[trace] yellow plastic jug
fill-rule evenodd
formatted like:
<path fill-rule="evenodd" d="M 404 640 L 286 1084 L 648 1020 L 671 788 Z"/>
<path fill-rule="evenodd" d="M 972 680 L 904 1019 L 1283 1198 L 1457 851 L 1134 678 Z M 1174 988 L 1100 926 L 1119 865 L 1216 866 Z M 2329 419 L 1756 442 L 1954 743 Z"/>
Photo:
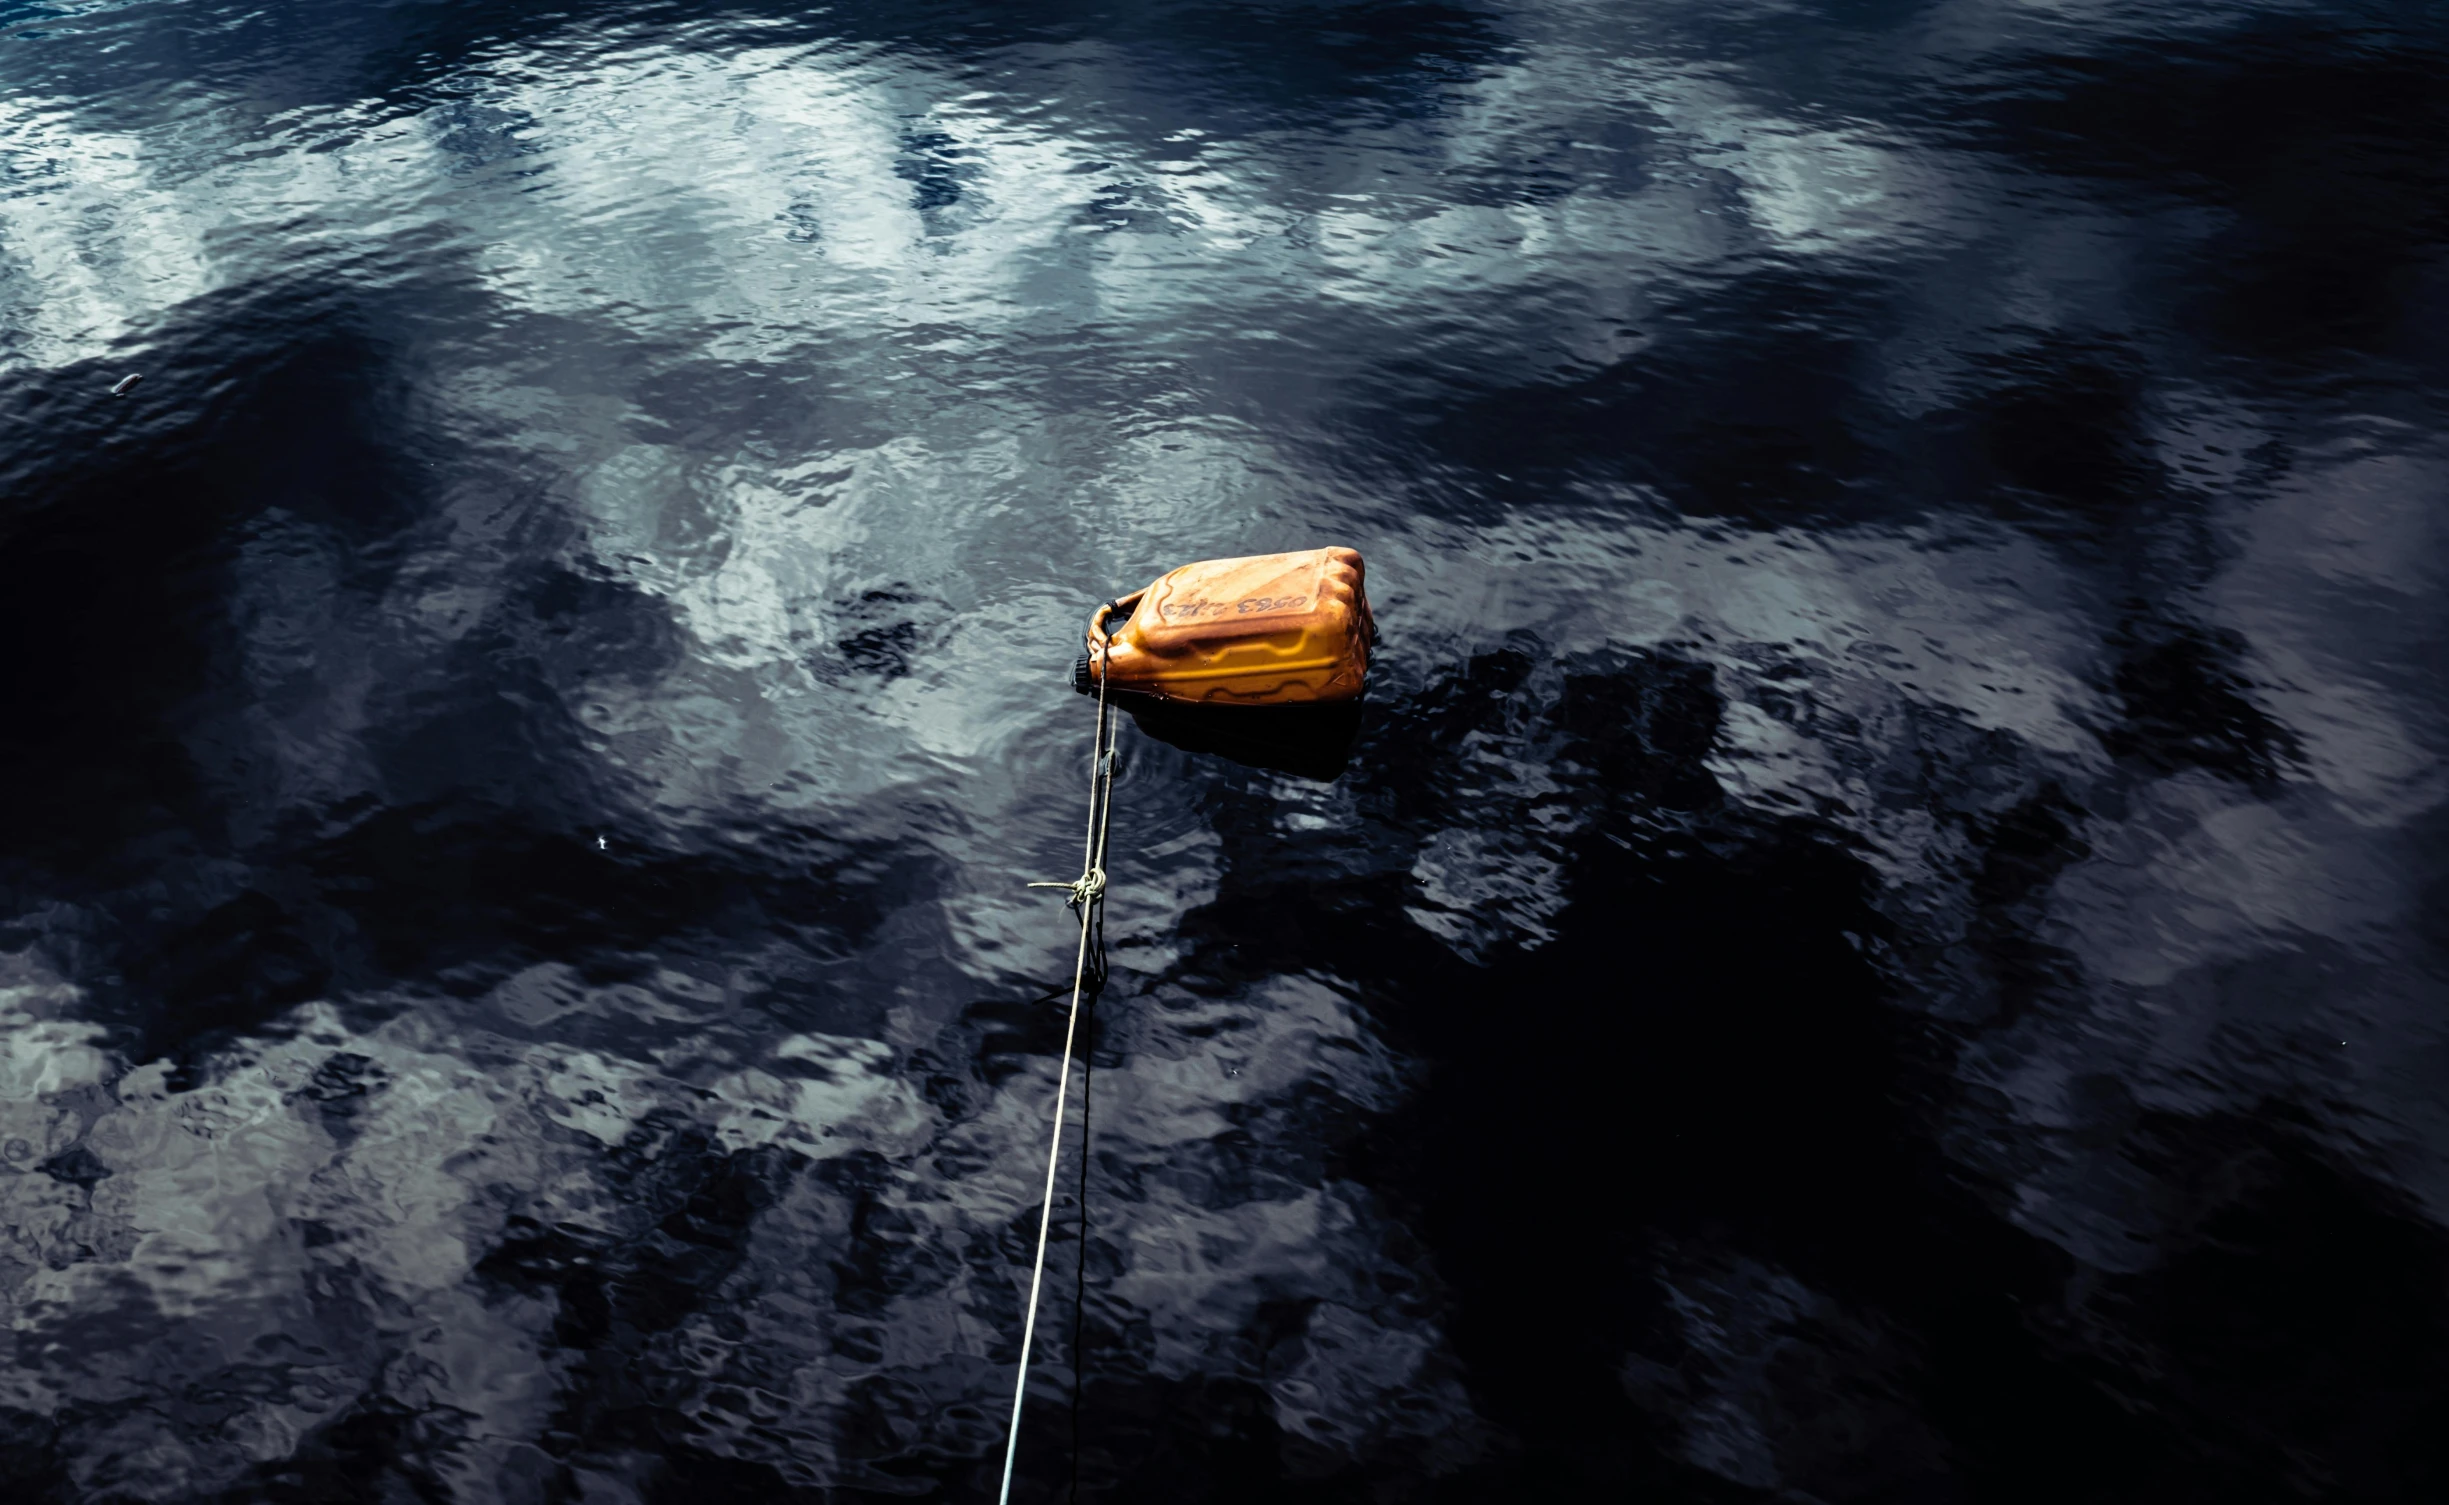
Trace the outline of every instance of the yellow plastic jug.
<path fill-rule="evenodd" d="M 1351 548 L 1332 548 L 1200 562 L 1177 568 L 1142 590 L 1097 608 L 1087 630 L 1087 651 L 1074 666 L 1074 688 L 1093 693 L 1104 675 L 1111 690 L 1201 704 L 1263 706 L 1351 700 L 1362 693 L 1375 626 L 1364 592 L 1363 558 Z"/>

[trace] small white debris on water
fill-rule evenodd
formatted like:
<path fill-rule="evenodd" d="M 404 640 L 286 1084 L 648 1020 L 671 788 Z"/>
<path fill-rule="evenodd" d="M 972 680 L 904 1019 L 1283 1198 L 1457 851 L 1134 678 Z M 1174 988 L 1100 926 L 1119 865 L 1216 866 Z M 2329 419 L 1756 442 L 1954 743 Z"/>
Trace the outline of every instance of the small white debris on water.
<path fill-rule="evenodd" d="M 112 396 L 123 396 L 144 379 L 141 373 L 132 373 L 125 376 L 110 389 Z"/>

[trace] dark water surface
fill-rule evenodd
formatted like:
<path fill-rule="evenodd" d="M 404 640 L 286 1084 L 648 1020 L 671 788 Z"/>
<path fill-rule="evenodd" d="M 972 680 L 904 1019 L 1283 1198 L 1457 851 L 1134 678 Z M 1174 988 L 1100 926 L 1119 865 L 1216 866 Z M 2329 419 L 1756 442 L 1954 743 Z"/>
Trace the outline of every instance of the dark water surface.
<path fill-rule="evenodd" d="M 0 1477 L 10 1501 L 801 1502 L 989 1497 L 1016 1345 L 1062 1010 L 1028 1002 L 1070 967 L 1069 921 L 1031 881 L 1075 872 L 1089 712 L 1063 681 L 1089 603 L 1190 558 L 1337 542 L 1363 549 L 1387 644 L 1350 771 L 1323 784 L 1126 736 L 1085 1246 L 1065 1191 L 1020 1494 L 1119 1501 L 2315 1501 L 2449 1499 L 2449 9 L 2421 3 L 2014 0 L 510 6 L 8 0 L 0 19 Z"/>

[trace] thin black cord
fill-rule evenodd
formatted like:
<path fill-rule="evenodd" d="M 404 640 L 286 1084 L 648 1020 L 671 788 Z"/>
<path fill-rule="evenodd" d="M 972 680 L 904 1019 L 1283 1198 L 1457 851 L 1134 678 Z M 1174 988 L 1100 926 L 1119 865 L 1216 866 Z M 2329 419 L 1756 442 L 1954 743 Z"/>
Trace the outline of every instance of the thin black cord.
<path fill-rule="evenodd" d="M 1095 1038 L 1095 1008 L 1110 977 L 1104 934 L 1104 910 L 1100 904 L 1092 916 L 1089 987 L 1081 994 L 1083 1062 L 1081 1138 L 1078 1178 L 1079 1231 L 1076 1268 L 1073 1344 L 1072 1438 L 1069 1495 L 1070 1505 L 1078 1505 L 1081 1467 L 1085 1371 L 1084 1367 L 1086 1290 L 1090 1232 L 1089 1191 Z M 1105 812 L 1110 820 L 1114 766 L 1109 766 Z M 1118 726 L 1113 739 L 1102 751 L 1107 758 L 1117 758 Z"/>
<path fill-rule="evenodd" d="M 1081 1365 L 1078 1354 L 1084 1337 L 1089 1131 L 1089 1093 L 1094 1074 L 1081 1024 L 1093 1024 L 1094 1005 L 1109 976 L 1104 944 L 1102 903 L 1108 881 L 1105 866 L 1111 822 L 1113 785 L 1117 769 L 1115 722 L 1109 717 L 1111 641 L 1108 633 L 1099 682 L 1089 818 L 1082 877 L 1072 883 L 1031 883 L 1030 887 L 1067 889 L 1069 903 L 1080 917 L 1079 945 L 1054 1106 L 1054 1123 L 1002 1473 L 998 1500 L 1008 1505 L 1014 1479 L 1026 1393 L 1031 1341 L 1035 1332 L 1059 1159 L 1069 1070 L 1078 1041 L 1083 1062 L 1082 1157 L 1079 1186 L 1081 1251 L 1075 1274 L 1074 1351 L 1071 1493 L 1076 1503 L 1079 1482 Z M 1101 629 L 1117 603 L 1109 602 L 1092 625 Z"/>
<path fill-rule="evenodd" d="M 1093 985 L 1082 995 L 1083 1065 L 1081 1139 L 1078 1178 L 1079 1229 L 1076 1262 L 1073 1344 L 1072 1436 L 1069 1505 L 1078 1505 L 1083 1448 L 1082 1421 L 1084 1412 L 1086 1284 L 1091 1232 L 1089 1194 L 1095 1039 L 1095 1008 L 1109 977 L 1104 935 L 1104 912 L 1101 904 L 1093 914 L 1092 967 Z M 1110 823 L 1115 764 L 1109 761 L 1103 817 Z M 1119 725 L 1099 754 L 1110 760 L 1118 759 Z M 1111 634 L 1106 638 L 1104 672 L 1110 672 Z"/>
<path fill-rule="evenodd" d="M 1091 1115 L 1093 1100 L 1095 1004 L 1104 979 L 1102 920 L 1100 916 L 1096 943 L 1099 988 L 1084 995 L 1084 1019 L 1089 1045 L 1083 1052 L 1083 1089 L 1080 1156 L 1078 1178 L 1079 1227 L 1075 1287 L 1075 1309 L 1072 1351 L 1074 1363 L 1070 1489 L 1071 1505 L 1078 1503 L 1082 1452 L 1082 1419 L 1084 1408 L 1084 1376 L 1086 1277 L 1089 1259 L 1090 1220 L 1088 1199 L 1091 1144 Z"/>

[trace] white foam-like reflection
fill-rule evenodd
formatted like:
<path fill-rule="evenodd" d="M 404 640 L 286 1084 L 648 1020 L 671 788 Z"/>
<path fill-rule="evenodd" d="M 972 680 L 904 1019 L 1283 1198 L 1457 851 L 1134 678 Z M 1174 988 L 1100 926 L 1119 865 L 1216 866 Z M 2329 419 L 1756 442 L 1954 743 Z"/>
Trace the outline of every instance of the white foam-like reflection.
<path fill-rule="evenodd" d="M 80 129 L 71 101 L 22 97 L 0 101 L 0 174 L 10 185 L 0 196 L 0 331 L 0 363 L 58 368 L 101 358 L 145 331 L 177 306 L 221 284 L 224 274 L 205 252 L 204 239 L 217 217 L 209 200 L 156 181 L 147 164 L 149 142 L 131 133 Z"/>

